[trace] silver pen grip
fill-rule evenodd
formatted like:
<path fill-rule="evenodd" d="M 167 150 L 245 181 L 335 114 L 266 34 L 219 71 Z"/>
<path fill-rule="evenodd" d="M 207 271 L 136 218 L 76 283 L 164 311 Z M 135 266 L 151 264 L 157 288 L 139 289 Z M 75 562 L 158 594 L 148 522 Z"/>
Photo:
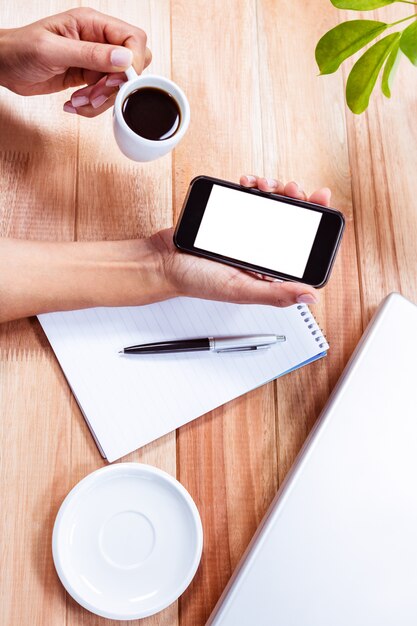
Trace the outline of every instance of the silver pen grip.
<path fill-rule="evenodd" d="M 236 351 L 253 348 L 260 346 L 267 346 L 272 345 L 280 341 L 285 341 L 285 337 L 281 335 L 248 335 L 246 336 L 240 336 L 232 337 L 234 336 L 222 337 L 209 337 L 210 349 L 214 351 L 229 351 L 236 350 Z"/>

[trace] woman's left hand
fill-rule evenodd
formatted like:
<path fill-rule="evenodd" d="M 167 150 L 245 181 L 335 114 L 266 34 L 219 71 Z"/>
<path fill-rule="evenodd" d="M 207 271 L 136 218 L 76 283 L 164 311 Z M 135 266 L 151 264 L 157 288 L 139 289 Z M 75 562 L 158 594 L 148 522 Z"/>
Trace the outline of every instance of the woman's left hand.
<path fill-rule="evenodd" d="M 171 294 L 240 303 L 263 304 L 284 307 L 297 303 L 315 304 L 318 300 L 317 291 L 309 285 L 293 282 L 273 282 L 265 280 L 251 272 L 244 271 L 218 262 L 181 252 L 175 246 L 173 242 L 174 229 L 170 228 L 153 235 L 150 240 L 161 256 L 166 282 L 171 285 Z M 276 193 L 328 206 L 330 201 L 330 190 L 326 188 L 316 191 L 308 198 L 296 183 L 292 182 L 284 185 L 278 181 L 252 176 L 242 176 L 239 183 L 243 186 L 256 187 L 263 191 Z"/>

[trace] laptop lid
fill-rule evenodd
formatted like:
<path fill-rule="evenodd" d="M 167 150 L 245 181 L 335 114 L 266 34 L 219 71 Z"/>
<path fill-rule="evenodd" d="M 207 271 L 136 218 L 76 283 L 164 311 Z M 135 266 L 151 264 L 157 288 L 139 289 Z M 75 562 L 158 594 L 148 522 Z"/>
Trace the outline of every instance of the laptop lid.
<path fill-rule="evenodd" d="M 382 304 L 367 330 L 287 479 L 277 496 L 206 626 L 411 626 L 417 623 L 417 307 L 398 294 L 391 294 Z"/>

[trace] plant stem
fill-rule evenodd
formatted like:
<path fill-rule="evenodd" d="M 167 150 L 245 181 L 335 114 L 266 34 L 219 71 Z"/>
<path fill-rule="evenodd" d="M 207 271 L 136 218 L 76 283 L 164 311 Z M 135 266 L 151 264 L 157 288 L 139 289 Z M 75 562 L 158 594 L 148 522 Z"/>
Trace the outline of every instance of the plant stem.
<path fill-rule="evenodd" d="M 401 23 L 408 20 L 417 18 L 417 14 L 413 14 L 409 16 L 397 21 L 393 23 L 389 24 L 389 27 L 392 27 Z M 402 1 L 406 1 L 404 0 L 399 0 Z"/>
<path fill-rule="evenodd" d="M 410 0 L 396 0 L 397 2 L 401 2 L 413 5 L 417 5 L 417 2 L 413 2 Z"/>

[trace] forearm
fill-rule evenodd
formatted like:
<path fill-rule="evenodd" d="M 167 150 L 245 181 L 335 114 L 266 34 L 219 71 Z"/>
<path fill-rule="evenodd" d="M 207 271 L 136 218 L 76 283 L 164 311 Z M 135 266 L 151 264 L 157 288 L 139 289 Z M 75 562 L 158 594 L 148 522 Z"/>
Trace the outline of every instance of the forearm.
<path fill-rule="evenodd" d="M 110 242 L 70 242 L 66 243 L 36 242 L 11 239 L 0 239 L 0 322 L 45 312 L 103 306 L 120 306 L 139 305 L 165 299 L 176 295 L 166 279 L 158 254 L 148 239 Z"/>

